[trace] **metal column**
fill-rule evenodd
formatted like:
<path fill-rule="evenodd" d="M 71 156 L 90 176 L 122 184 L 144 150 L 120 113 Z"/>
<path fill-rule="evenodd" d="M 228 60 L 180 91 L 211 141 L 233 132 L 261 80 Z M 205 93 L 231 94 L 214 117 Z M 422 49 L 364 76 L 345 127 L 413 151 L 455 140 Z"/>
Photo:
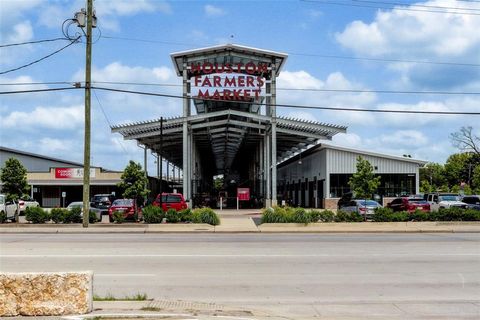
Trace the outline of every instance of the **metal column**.
<path fill-rule="evenodd" d="M 270 99 L 271 115 L 271 173 L 271 183 L 272 193 L 271 191 L 272 206 L 277 205 L 277 143 L 276 120 L 276 76 L 275 67 L 272 63 L 271 76 L 271 80 L 270 91 L 271 95 Z"/>
<path fill-rule="evenodd" d="M 271 166 L 270 139 L 270 134 L 267 130 L 265 137 L 265 154 L 266 166 L 265 170 L 266 176 L 266 193 L 265 206 L 270 208 L 271 204 L 271 176 L 270 172 Z"/>
<path fill-rule="evenodd" d="M 183 63 L 183 118 L 183 137 L 182 141 L 183 145 L 183 164 L 182 168 L 183 174 L 183 193 L 186 198 L 187 202 L 189 201 L 188 193 L 190 181 L 188 155 L 189 151 L 188 144 L 188 123 L 187 118 L 190 112 L 190 106 L 189 93 L 190 85 L 188 81 L 188 76 L 187 63 L 185 60 Z"/>

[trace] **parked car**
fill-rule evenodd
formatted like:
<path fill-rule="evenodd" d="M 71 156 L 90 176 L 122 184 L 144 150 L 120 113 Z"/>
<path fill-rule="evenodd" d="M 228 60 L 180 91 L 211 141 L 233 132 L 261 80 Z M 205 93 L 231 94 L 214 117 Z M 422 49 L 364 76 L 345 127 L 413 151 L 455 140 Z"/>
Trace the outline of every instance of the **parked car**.
<path fill-rule="evenodd" d="M 19 214 L 21 215 L 25 212 L 26 208 L 31 207 L 38 207 L 39 205 L 39 203 L 32 198 L 30 197 L 25 197 L 18 200 L 19 210 Z"/>
<path fill-rule="evenodd" d="M 430 212 L 430 205 L 427 201 L 422 198 L 418 197 L 400 197 L 395 199 L 386 206 L 394 211 L 408 211 L 410 214 L 418 210 L 425 212 Z"/>
<path fill-rule="evenodd" d="M 182 194 L 178 193 L 162 193 L 161 198 L 160 198 L 160 194 L 158 195 L 152 204 L 154 206 L 160 206 L 160 199 L 161 199 L 162 204 L 162 208 L 165 212 L 169 209 L 175 209 L 176 211 L 180 211 L 186 209 L 188 207 Z"/>
<path fill-rule="evenodd" d="M 462 202 L 466 203 L 467 204 L 469 209 L 471 209 L 480 210 L 480 195 L 467 195 L 462 198 Z"/>
<path fill-rule="evenodd" d="M 114 211 L 118 211 L 123 213 L 125 219 L 132 219 L 132 221 L 135 217 L 135 203 L 134 199 L 115 199 L 112 204 L 108 210 L 108 213 L 110 222 L 113 222 L 113 213 Z M 137 207 L 137 214 L 139 219 L 142 215 L 142 211 L 140 207 Z"/>
<path fill-rule="evenodd" d="M 83 218 L 83 202 L 81 201 L 74 201 L 76 202 L 71 202 L 67 207 L 67 208 L 65 209 L 70 210 L 74 208 L 77 207 L 81 209 L 81 215 Z M 98 221 L 101 221 L 102 219 L 102 210 L 97 208 L 91 207 L 90 206 L 90 211 L 94 212 L 96 216 Z"/>
<path fill-rule="evenodd" d="M 454 193 L 429 193 L 424 195 L 424 199 L 429 202 L 432 211 L 436 211 L 440 209 L 451 208 L 455 207 L 465 209 L 469 206 L 467 204 L 461 201 L 461 195 Z"/>
<path fill-rule="evenodd" d="M 100 209 L 105 210 L 106 213 L 114 200 L 115 200 L 115 196 L 112 194 L 97 194 L 92 197 L 91 202 L 91 206 Z"/>
<path fill-rule="evenodd" d="M 18 204 L 16 202 L 12 201 L 6 201 L 6 195 L 2 194 L 0 194 L 0 213 L 5 214 L 7 220 L 10 220 L 14 221 L 15 219 L 15 212 L 16 212 L 18 208 Z"/>
<path fill-rule="evenodd" d="M 347 212 L 356 212 L 367 218 L 371 218 L 375 212 L 376 207 L 377 208 L 381 208 L 383 206 L 377 202 L 373 200 L 351 200 L 351 201 L 347 203 L 340 206 L 339 210 Z"/>

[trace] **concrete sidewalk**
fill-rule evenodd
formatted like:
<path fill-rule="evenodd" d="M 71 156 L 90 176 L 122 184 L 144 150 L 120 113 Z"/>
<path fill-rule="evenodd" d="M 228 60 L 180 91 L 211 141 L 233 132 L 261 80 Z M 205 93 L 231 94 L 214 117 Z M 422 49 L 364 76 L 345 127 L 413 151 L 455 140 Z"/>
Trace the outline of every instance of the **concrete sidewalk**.
<path fill-rule="evenodd" d="M 308 224 L 282 223 L 273 224 L 269 223 L 257 225 L 254 220 L 260 221 L 261 213 L 259 209 L 252 209 L 232 210 L 216 210 L 221 220 L 221 224 L 217 226 L 206 224 L 179 223 L 175 224 L 154 224 L 132 223 L 113 224 L 108 222 L 108 217 L 104 216 L 101 223 L 90 224 L 88 228 L 83 228 L 81 224 L 59 224 L 49 223 L 45 224 L 15 223 L 0 224 L 0 234 L 5 233 L 132 233 L 259 233 L 359 233 L 377 232 L 400 233 L 429 232 L 480 232 L 480 221 L 472 222 L 370 222 L 348 223 L 312 223 Z"/>

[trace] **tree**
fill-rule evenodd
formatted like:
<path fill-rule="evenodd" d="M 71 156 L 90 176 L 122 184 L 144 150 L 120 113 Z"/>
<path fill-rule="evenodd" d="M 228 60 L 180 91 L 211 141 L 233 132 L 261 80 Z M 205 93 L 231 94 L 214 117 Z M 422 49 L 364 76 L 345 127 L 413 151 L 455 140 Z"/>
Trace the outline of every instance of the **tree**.
<path fill-rule="evenodd" d="M 380 184 L 381 176 L 375 176 L 373 167 L 371 165 L 368 161 L 359 156 L 357 159 L 356 171 L 353 175 L 349 180 L 349 185 L 351 189 L 354 193 L 356 198 L 363 199 L 370 199 L 375 192 L 378 188 Z"/>
<path fill-rule="evenodd" d="M 5 166 L 0 170 L 0 179 L 3 183 L 2 192 L 6 194 L 7 201 L 14 201 L 27 196 L 30 189 L 30 187 L 27 182 L 27 170 L 18 159 L 10 158 L 5 162 Z"/>
<path fill-rule="evenodd" d="M 476 154 L 480 156 L 480 136 L 477 136 L 472 133 L 473 128 L 470 126 L 466 126 L 468 127 L 463 127 L 458 131 L 450 134 L 450 139 L 455 147 L 465 152 L 471 152 Z"/>
<path fill-rule="evenodd" d="M 424 167 L 420 169 L 420 190 L 423 192 L 431 192 L 439 190 L 442 186 L 446 185 L 447 181 L 445 177 L 445 169 L 443 165 L 436 163 L 429 163 Z"/>
<path fill-rule="evenodd" d="M 447 181 L 450 188 L 458 186 L 463 182 L 470 184 L 472 175 L 471 168 L 474 164 L 475 159 L 473 153 L 459 153 L 449 156 L 444 167 L 445 168 L 444 175 Z"/>
<path fill-rule="evenodd" d="M 116 185 L 121 189 L 124 190 L 122 196 L 129 199 L 135 199 L 136 204 L 143 199 L 149 194 L 150 190 L 148 190 L 146 186 L 148 181 L 144 171 L 139 163 L 135 163 L 134 161 L 130 160 L 129 164 L 125 168 L 121 177 L 122 181 Z"/>

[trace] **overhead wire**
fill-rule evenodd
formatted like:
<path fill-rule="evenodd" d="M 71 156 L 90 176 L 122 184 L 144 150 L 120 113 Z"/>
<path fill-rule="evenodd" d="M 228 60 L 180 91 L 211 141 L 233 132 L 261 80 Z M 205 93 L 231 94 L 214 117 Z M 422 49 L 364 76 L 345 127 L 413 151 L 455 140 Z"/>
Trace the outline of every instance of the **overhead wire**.
<path fill-rule="evenodd" d="M 420 12 L 429 13 L 444 13 L 460 15 L 465 15 L 480 16 L 480 12 L 476 13 L 477 12 L 462 12 L 452 11 L 438 10 L 418 9 L 402 7 L 396 7 L 398 6 L 393 7 L 374 5 L 363 4 L 351 2 L 342 2 L 323 0 L 299 0 L 305 2 L 330 5 L 343 6 L 355 7 L 370 8 L 380 9 L 408 11 Z"/>
<path fill-rule="evenodd" d="M 334 107 L 311 106 L 305 105 L 281 104 L 275 104 L 276 107 L 310 109 L 334 111 L 362 112 L 383 113 L 413 114 L 449 115 L 480 115 L 480 112 L 445 111 L 430 111 L 408 110 L 380 109 L 364 109 L 356 108 Z M 133 94 L 171 98 L 182 99 L 194 99 L 206 101 L 221 102 L 232 102 L 232 100 L 213 99 L 209 99 L 194 97 L 186 97 L 178 95 L 166 94 L 149 92 L 118 89 L 101 87 L 95 87 L 94 88 L 100 90 Z M 235 103 L 242 104 L 252 104 L 252 102 L 246 101 L 239 101 L 235 100 Z M 258 105 L 267 105 L 264 103 L 258 103 Z"/>
<path fill-rule="evenodd" d="M 405 6 L 412 7 L 429 8 L 440 9 L 451 10 L 455 10 L 476 11 L 480 11 L 480 8 L 474 8 L 458 7 L 442 6 L 430 5 L 426 5 L 415 3 L 396 2 L 392 1 L 393 2 L 387 1 L 365 0 L 350 0 L 354 2 L 366 3 L 379 4 L 397 6 Z"/>
<path fill-rule="evenodd" d="M 80 37 L 80 36 L 70 41 L 70 43 L 63 47 L 43 57 L 24 65 L 11 69 L 3 71 L 0 72 L 0 75 L 12 72 L 25 68 L 42 61 L 58 53 L 72 45 L 77 42 L 77 41 Z"/>
<path fill-rule="evenodd" d="M 30 44 L 35 44 L 39 43 L 52 42 L 62 40 L 67 41 L 71 41 L 71 39 L 65 38 L 54 38 L 52 39 L 47 39 L 30 41 L 18 43 L 13 43 L 0 45 L 0 48 L 10 47 L 14 46 L 18 46 Z"/>
<path fill-rule="evenodd" d="M 98 96 L 95 90 L 96 89 L 92 89 L 93 92 L 99 107 L 106 121 L 110 128 L 112 127 L 112 124 L 108 117 Z M 126 149 L 122 142 L 118 137 L 119 136 L 115 136 L 116 139 L 119 144 L 125 153 L 126 155 L 131 157 L 131 155 Z"/>

